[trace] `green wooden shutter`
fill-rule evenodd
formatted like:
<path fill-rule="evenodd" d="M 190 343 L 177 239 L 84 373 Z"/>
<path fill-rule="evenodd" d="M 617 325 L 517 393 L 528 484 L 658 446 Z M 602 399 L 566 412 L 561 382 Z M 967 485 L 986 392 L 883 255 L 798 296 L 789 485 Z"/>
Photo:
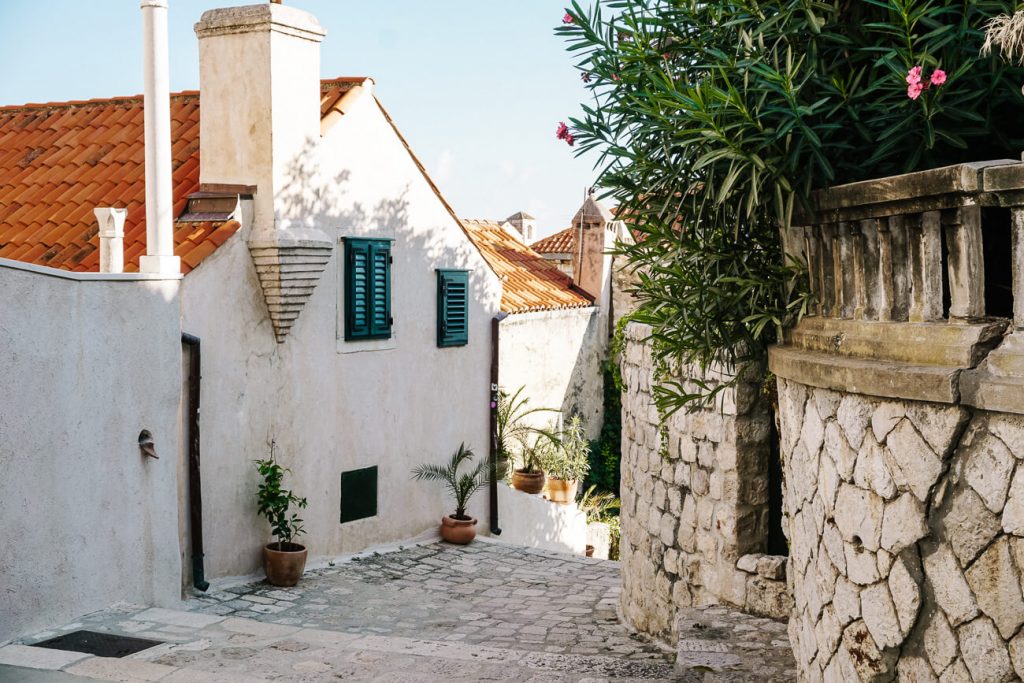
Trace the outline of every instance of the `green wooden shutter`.
<path fill-rule="evenodd" d="M 390 284 L 391 278 L 391 246 L 389 240 L 345 239 L 345 340 L 390 338 L 392 325 Z"/>
<path fill-rule="evenodd" d="M 391 246 L 389 241 L 379 241 L 371 244 L 370 250 L 371 260 L 371 294 L 370 337 L 375 338 L 390 338 L 392 326 L 391 309 Z"/>
<path fill-rule="evenodd" d="M 465 346 L 468 342 L 468 271 L 452 270 L 437 270 L 438 294 L 438 320 L 437 343 L 439 347 Z"/>

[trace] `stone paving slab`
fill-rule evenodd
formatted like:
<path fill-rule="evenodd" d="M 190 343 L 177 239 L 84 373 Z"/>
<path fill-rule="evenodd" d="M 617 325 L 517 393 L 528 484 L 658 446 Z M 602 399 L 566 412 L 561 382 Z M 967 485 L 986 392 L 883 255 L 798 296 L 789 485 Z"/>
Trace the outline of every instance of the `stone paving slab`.
<path fill-rule="evenodd" d="M 210 591 L 183 604 L 182 611 L 123 604 L 80 619 L 76 627 L 160 640 L 164 643 L 121 660 L 88 657 L 63 665 L 65 672 L 93 679 L 180 682 L 294 680 L 316 683 L 331 681 L 540 681 L 590 683 L 598 681 L 702 681 L 791 680 L 785 677 L 747 678 L 751 671 L 775 672 L 776 649 L 785 645 L 785 625 L 723 610 L 699 613 L 706 626 L 687 626 L 678 665 L 665 647 L 630 633 L 618 620 L 619 564 L 484 541 L 465 547 L 436 543 L 379 554 L 309 572 L 296 588 L 284 590 L 260 582 Z M 22 640 L 19 648 L 53 635 L 47 631 Z"/>
<path fill-rule="evenodd" d="M 705 672 L 704 678 L 694 680 L 769 683 L 795 681 L 797 677 L 795 662 L 786 631 L 786 623 L 745 614 L 725 607 L 715 606 L 677 610 L 677 638 L 676 672 L 682 677 L 695 671 Z"/>

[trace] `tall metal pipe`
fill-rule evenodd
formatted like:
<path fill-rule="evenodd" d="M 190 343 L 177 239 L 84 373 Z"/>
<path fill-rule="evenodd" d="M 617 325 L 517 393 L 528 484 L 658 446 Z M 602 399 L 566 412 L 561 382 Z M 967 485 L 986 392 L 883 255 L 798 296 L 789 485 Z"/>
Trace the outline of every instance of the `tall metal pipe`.
<path fill-rule="evenodd" d="M 142 0 L 140 6 L 143 16 L 144 114 L 146 208 L 147 242 L 146 255 L 140 258 L 140 272 L 170 274 L 180 273 L 180 260 L 174 255 L 172 173 L 167 19 L 168 0 Z"/>

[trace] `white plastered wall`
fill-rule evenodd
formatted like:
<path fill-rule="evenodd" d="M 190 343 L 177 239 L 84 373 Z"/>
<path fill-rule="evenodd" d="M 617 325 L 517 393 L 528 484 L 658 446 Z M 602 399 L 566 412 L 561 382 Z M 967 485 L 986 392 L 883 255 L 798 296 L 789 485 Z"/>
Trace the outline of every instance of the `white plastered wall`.
<path fill-rule="evenodd" d="M 607 349 L 607 321 L 595 306 L 551 311 L 511 314 L 500 323 L 499 379 L 504 390 L 513 393 L 520 387 L 525 387 L 521 395 L 528 398 L 530 407 L 554 409 L 561 412 L 566 420 L 575 412 L 581 415 L 589 438 L 597 438 L 603 420 L 603 385 L 601 364 Z M 539 413 L 530 418 L 539 425 L 557 419 L 558 415 Z"/>
<path fill-rule="evenodd" d="M 176 468 L 179 410 L 180 326 L 177 280 L 87 279 L 50 269 L 0 262 L 0 291 L 5 292 L 0 314 L 0 482 L 0 556 L 0 641 L 72 619 L 120 601 L 168 606 L 179 598 L 178 515 Z M 137 441 L 141 429 L 151 430 L 160 459 L 143 458 Z"/>
<path fill-rule="evenodd" d="M 283 345 L 276 343 L 246 241 L 251 226 L 247 225 L 189 275 L 183 284 L 183 329 L 203 339 L 202 440 L 204 520 L 207 577 L 213 578 L 251 573 L 259 567 L 261 546 L 270 540 L 269 526 L 256 513 L 255 494 L 258 478 L 252 460 L 268 455 L 268 439 L 275 438 L 281 462 L 293 470 L 285 484 L 310 501 L 304 516 L 311 556 L 332 556 L 412 536 L 436 525 L 453 507 L 438 483 L 410 481 L 410 468 L 423 462 L 441 462 L 464 441 L 485 459 L 488 447 L 490 321 L 499 308 L 501 284 L 426 181 L 372 97 L 364 95 L 320 141 L 309 160 L 298 159 L 294 167 L 308 172 L 319 155 L 319 177 L 305 175 L 278 194 L 278 215 L 323 231 L 335 241 L 335 253 Z M 339 313 L 343 304 L 340 238 L 347 236 L 394 238 L 392 281 L 393 338 L 384 342 L 344 342 Z M 436 268 L 471 269 L 470 333 L 468 346 L 442 349 L 436 346 Z M 344 524 L 339 524 L 340 472 L 378 465 L 378 516 Z M 486 489 L 475 497 L 471 510 L 486 530 Z"/>

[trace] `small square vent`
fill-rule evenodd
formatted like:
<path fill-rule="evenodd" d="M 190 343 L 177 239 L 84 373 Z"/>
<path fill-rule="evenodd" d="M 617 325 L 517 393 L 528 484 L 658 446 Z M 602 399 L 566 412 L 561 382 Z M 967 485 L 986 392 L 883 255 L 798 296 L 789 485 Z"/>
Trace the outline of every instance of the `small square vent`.
<path fill-rule="evenodd" d="M 100 657 L 119 658 L 134 654 L 163 643 L 158 641 L 115 634 L 80 630 L 33 644 L 36 647 L 85 653 Z"/>
<path fill-rule="evenodd" d="M 375 516 L 377 512 L 377 492 L 378 468 L 374 466 L 340 473 L 340 522 L 344 523 Z"/>

